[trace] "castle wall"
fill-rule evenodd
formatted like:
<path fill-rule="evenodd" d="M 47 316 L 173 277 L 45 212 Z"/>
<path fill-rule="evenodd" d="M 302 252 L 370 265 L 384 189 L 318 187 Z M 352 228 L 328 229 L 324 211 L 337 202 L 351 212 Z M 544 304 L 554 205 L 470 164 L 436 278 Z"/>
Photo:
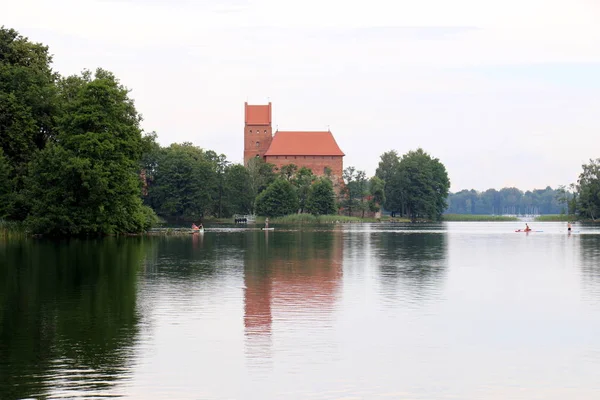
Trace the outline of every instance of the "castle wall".
<path fill-rule="evenodd" d="M 265 160 L 267 163 L 274 164 L 278 169 L 285 165 L 292 164 L 296 165 L 299 168 L 306 167 L 312 170 L 313 174 L 323 177 L 326 166 L 331 169 L 333 177 L 341 179 L 343 168 L 343 156 L 266 156 Z"/>

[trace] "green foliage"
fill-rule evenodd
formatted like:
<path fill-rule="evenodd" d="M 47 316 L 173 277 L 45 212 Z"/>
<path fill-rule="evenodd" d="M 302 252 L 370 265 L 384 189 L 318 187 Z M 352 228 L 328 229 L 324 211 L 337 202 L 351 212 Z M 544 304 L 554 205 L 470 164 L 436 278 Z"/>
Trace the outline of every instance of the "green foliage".
<path fill-rule="evenodd" d="M 352 165 L 343 170 L 343 178 L 345 185 L 343 189 L 343 196 L 341 202 L 342 207 L 344 207 L 349 217 L 354 212 L 360 212 L 364 218 L 364 212 L 368 209 L 368 204 L 365 199 L 369 192 L 368 193 L 369 184 L 364 171 L 357 170 Z"/>
<path fill-rule="evenodd" d="M 387 178 L 384 191 L 386 202 L 386 207 L 395 214 L 407 215 L 414 221 L 418 218 L 425 218 L 439 220 L 442 213 L 447 207 L 447 200 L 450 183 L 445 167 L 438 159 L 434 158 L 419 148 L 415 151 L 411 151 L 406 154 L 398 161 L 395 152 L 383 153 L 377 176 L 381 179 Z"/>
<path fill-rule="evenodd" d="M 517 221 L 520 220 L 516 217 L 505 216 L 489 215 L 484 215 L 462 214 L 443 214 L 441 219 L 444 221 L 471 221 L 490 222 Z"/>
<path fill-rule="evenodd" d="M 12 191 L 12 184 L 10 174 L 11 169 L 7 159 L 4 155 L 2 150 L 0 147 L 0 218 L 4 218 L 8 211 L 8 206 L 10 198 Z"/>
<path fill-rule="evenodd" d="M 565 206 L 572 198 L 574 195 L 563 186 L 556 190 L 549 187 L 524 192 L 516 188 L 504 188 L 500 190 L 489 189 L 484 192 L 478 192 L 474 190 L 463 190 L 459 192 L 450 194 L 448 198 L 449 205 L 446 213 L 487 215 L 510 214 L 559 214 L 562 210 L 567 211 Z"/>
<path fill-rule="evenodd" d="M 214 195 L 217 188 L 217 175 L 214 163 L 209 160 L 205 152 L 201 149 L 188 143 L 173 144 L 166 148 L 160 149 L 153 162 L 154 164 L 151 171 L 147 176 L 149 182 L 148 195 L 145 201 L 160 215 L 172 217 L 187 217 L 194 218 L 201 217 L 214 208 Z"/>
<path fill-rule="evenodd" d="M 226 215 L 230 216 L 236 214 L 241 214 L 243 215 L 251 213 L 254 201 L 254 196 L 252 195 L 252 191 L 249 171 L 243 166 L 238 164 L 230 166 L 225 173 L 226 202 L 227 206 L 226 211 Z"/>
<path fill-rule="evenodd" d="M 600 216 L 600 159 L 593 160 L 591 158 L 589 163 L 582 165 L 583 170 L 579 177 L 576 188 L 578 197 L 577 204 L 579 214 L 584 218 L 588 218 L 594 221 Z"/>
<path fill-rule="evenodd" d="M 270 223 L 277 224 L 299 224 L 306 225 L 311 224 L 315 225 L 322 224 L 351 223 L 376 222 L 376 219 L 365 219 L 358 217 L 352 217 L 341 215 L 320 215 L 316 216 L 311 214 L 291 214 L 280 217 L 273 218 Z"/>
<path fill-rule="evenodd" d="M 399 191 L 400 188 L 397 187 L 392 183 L 397 181 L 396 176 L 399 169 L 400 158 L 395 150 L 384 152 L 381 156 L 381 159 L 376 170 L 376 177 L 384 182 L 384 200 L 383 204 L 385 209 L 395 211 L 400 211 L 402 207 L 400 202 L 401 198 Z"/>
<path fill-rule="evenodd" d="M 57 119 L 57 142 L 46 146 L 32 161 L 27 186 L 27 194 L 32 206 L 27 222 L 32 232 L 53 235 L 113 234 L 139 232 L 149 227 L 149 211 L 143 208 L 140 196 L 140 181 L 137 173 L 142 152 L 142 142 L 139 124 L 140 119 L 126 90 L 111 73 L 98 69 L 93 77 L 88 71 L 80 77 L 75 76 L 67 78 L 61 86 L 61 113 Z"/>
<path fill-rule="evenodd" d="M 265 190 L 259 194 L 256 200 L 256 208 L 258 214 L 270 217 L 276 217 L 291 214 L 297 212 L 299 205 L 298 199 L 295 188 L 293 186 L 290 182 L 282 178 L 278 178 Z"/>
<path fill-rule="evenodd" d="M 314 215 L 324 215 L 333 214 L 336 212 L 335 201 L 335 195 L 332 183 L 327 177 L 323 177 L 316 180 L 311 187 L 308 195 L 306 208 L 308 212 Z"/>
<path fill-rule="evenodd" d="M 277 175 L 274 171 L 275 167 L 273 164 L 270 164 L 259 158 L 253 158 L 249 160 L 247 168 L 250 176 L 250 186 L 252 197 L 256 199 L 258 195 L 262 193 L 269 185 L 275 181 Z"/>
<path fill-rule="evenodd" d="M 305 167 L 299 168 L 294 164 L 289 164 L 287 165 L 283 165 L 279 170 L 279 177 L 288 181 L 295 187 L 297 195 L 298 195 L 299 207 L 301 214 L 306 209 L 308 196 L 310 191 L 311 185 L 316 178 L 311 169 Z"/>
<path fill-rule="evenodd" d="M 26 165 L 31 159 L 37 150 L 43 148 L 53 132 L 53 115 L 56 109 L 56 89 L 55 82 L 58 76 L 53 73 L 50 66 L 52 59 L 48 52 L 48 48 L 38 43 L 32 43 L 26 38 L 20 35 L 15 30 L 0 27 L 0 146 L 3 150 L 16 177 L 21 178 L 25 175 L 27 169 Z M 22 182 L 19 178 L 17 183 L 20 190 Z"/>
<path fill-rule="evenodd" d="M 574 215 L 556 214 L 546 214 L 548 215 L 543 215 L 537 216 L 534 220 L 537 222 L 565 222 L 577 220 L 577 217 L 573 216 Z"/>

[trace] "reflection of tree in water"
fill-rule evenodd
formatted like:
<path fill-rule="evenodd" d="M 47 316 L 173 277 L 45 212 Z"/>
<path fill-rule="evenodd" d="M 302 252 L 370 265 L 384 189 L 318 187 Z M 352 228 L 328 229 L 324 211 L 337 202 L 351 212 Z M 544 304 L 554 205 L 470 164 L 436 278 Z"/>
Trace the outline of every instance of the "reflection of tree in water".
<path fill-rule="evenodd" d="M 590 294 L 593 301 L 600 301 L 600 235 L 579 235 L 580 253 L 580 263 L 583 285 Z"/>
<path fill-rule="evenodd" d="M 224 272 L 234 264 L 242 264 L 242 256 L 247 239 L 244 235 L 227 233 L 196 234 L 187 236 L 161 236 L 153 238 L 153 254 L 149 258 L 145 268 L 146 278 L 150 280 L 162 280 L 167 281 L 171 284 L 181 284 L 193 287 L 197 282 Z"/>
<path fill-rule="evenodd" d="M 143 261 L 146 244 L 142 239 L 122 239 L 108 238 L 103 240 L 52 242 L 17 241 L 0 244 L 0 257 L 2 264 L 0 271 L 0 399 L 13 399 L 31 397 L 45 397 L 59 392 L 68 396 L 89 396 L 94 392 L 102 392 L 113 387 L 118 379 L 125 378 L 130 367 L 129 362 L 138 328 L 138 315 L 136 311 L 136 289 L 137 273 Z"/>
<path fill-rule="evenodd" d="M 407 302 L 420 302 L 439 293 L 442 282 L 444 278 L 447 265 L 447 241 L 445 233 L 412 233 L 408 234 L 386 233 L 375 237 L 376 258 L 378 259 L 381 282 L 386 296 L 393 298 L 400 297 Z"/>

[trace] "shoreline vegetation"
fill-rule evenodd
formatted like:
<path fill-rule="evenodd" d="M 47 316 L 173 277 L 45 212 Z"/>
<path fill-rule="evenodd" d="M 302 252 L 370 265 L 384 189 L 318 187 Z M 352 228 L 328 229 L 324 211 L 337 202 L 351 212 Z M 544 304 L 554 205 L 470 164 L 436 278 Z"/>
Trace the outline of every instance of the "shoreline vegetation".
<path fill-rule="evenodd" d="M 286 216 L 271 218 L 269 220 L 270 225 L 292 225 L 309 227 L 330 224 L 388 223 L 415 223 L 407 218 L 394 218 L 386 215 L 379 218 L 370 218 L 352 217 L 340 215 L 321 215 L 317 216 L 310 214 L 292 214 Z M 183 219 L 174 223 L 178 226 L 164 226 L 173 224 L 161 218 L 159 224 L 151 229 L 138 233 L 126 233 L 102 235 L 103 236 L 120 236 L 124 237 L 137 236 L 156 236 L 187 235 L 191 231 L 180 226 L 188 224 L 188 219 Z M 477 215 L 467 214 L 443 214 L 441 221 L 423 220 L 417 220 L 416 223 L 456 222 L 519 222 L 519 218 L 511 216 Z M 17 221 L 6 221 L 0 219 L 0 239 L 9 239 L 29 237 L 41 237 L 45 235 L 33 234 L 27 230 L 25 223 Z M 542 215 L 534 218 L 533 222 L 565 222 L 600 223 L 599 221 L 583 220 L 571 215 L 553 215 Z M 208 227 L 222 225 L 233 225 L 232 218 L 205 218 L 205 223 Z M 258 216 L 253 224 L 235 225 L 241 229 L 245 227 L 261 227 L 265 222 L 266 217 Z M 88 235 L 88 237 L 96 237 L 99 235 Z"/>
<path fill-rule="evenodd" d="M 442 221 L 451 222 L 510 222 L 519 221 L 519 218 L 511 216 L 485 215 L 463 214 L 442 214 Z"/>

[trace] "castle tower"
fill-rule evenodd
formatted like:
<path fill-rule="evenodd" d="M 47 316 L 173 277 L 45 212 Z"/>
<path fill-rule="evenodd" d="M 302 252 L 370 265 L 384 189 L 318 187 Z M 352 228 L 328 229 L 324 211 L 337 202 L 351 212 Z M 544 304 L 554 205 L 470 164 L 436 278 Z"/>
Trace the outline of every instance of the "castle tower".
<path fill-rule="evenodd" d="M 266 105 L 249 105 L 246 101 L 245 106 L 244 148 L 244 165 L 248 165 L 248 162 L 251 158 L 258 157 L 262 159 L 272 143 L 272 122 L 271 101 Z"/>

